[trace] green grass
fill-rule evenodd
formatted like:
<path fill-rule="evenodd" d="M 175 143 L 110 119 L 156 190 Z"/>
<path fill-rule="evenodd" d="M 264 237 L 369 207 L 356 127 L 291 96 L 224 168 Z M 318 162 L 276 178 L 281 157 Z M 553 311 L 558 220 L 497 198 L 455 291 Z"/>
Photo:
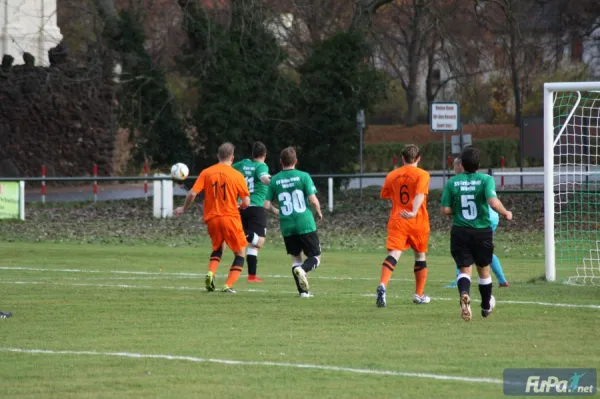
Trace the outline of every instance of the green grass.
<path fill-rule="evenodd" d="M 388 289 L 388 309 L 376 309 L 374 295 L 384 254 L 380 237 L 362 236 L 353 252 L 339 250 L 350 239 L 332 233 L 320 267 L 308 276 L 315 298 L 298 299 L 290 270 L 290 261 L 276 236 L 260 254 L 259 274 L 265 276 L 265 283 L 250 285 L 242 278 L 236 285 L 238 295 L 204 292 L 203 279 L 210 250 L 205 237 L 188 246 L 171 236 L 158 244 L 144 244 L 141 238 L 119 245 L 113 243 L 95 244 L 6 242 L 0 244 L 0 310 L 15 312 L 12 319 L 0 320 L 1 347 L 63 351 L 126 352 L 259 362 L 306 364 L 465 377 L 501 378 L 504 367 L 600 367 L 598 331 L 600 308 L 543 306 L 538 302 L 598 305 L 600 291 L 594 286 L 578 287 L 545 283 L 536 278 L 543 273 L 543 257 L 529 254 L 544 253 L 540 235 L 498 235 L 497 250 L 512 287 L 493 290 L 498 302 L 496 311 L 485 321 L 478 314 L 478 303 L 474 303 L 474 320 L 467 324 L 460 319 L 456 289 L 443 288 L 455 275 L 448 251 L 448 234 L 433 234 L 429 260 L 429 281 L 426 291 L 433 299 L 431 305 L 412 305 L 413 280 L 411 255 L 402 258 Z M 358 374 L 346 371 L 245 364 L 225 364 L 179 360 L 64 354 L 31 354 L 0 351 L 0 397 L 21 398 L 151 398 L 365 398 L 378 397 L 411 398 L 503 398 L 502 384 L 441 380 L 393 375 Z M 225 256 L 216 282 L 222 286 L 232 256 Z M 472 297 L 480 298 L 475 284 Z"/>

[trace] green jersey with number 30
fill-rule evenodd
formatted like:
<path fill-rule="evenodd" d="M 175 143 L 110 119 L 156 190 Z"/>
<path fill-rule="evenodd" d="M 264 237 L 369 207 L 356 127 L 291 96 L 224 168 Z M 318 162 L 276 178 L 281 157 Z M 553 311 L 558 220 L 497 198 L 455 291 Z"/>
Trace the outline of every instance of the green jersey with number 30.
<path fill-rule="evenodd" d="M 310 195 L 318 193 L 316 188 L 309 174 L 295 169 L 281 171 L 273 176 L 266 195 L 266 200 L 271 201 L 277 199 L 280 211 L 279 216 L 281 232 L 284 237 L 305 234 L 313 232 L 317 230 L 313 214 L 310 208 L 308 198 Z"/>
<path fill-rule="evenodd" d="M 250 195 L 251 202 L 250 206 L 263 206 L 268 186 L 261 182 L 261 178 L 264 176 L 269 176 L 268 167 L 265 163 L 260 162 L 256 162 L 250 159 L 245 159 L 232 165 L 234 169 L 238 170 L 244 177 L 246 181 Z"/>
<path fill-rule="evenodd" d="M 445 207 L 451 207 L 453 211 L 453 225 L 458 227 L 487 228 L 491 227 L 490 214 L 488 203 L 488 199 L 497 197 L 495 189 L 495 183 L 492 177 L 483 173 L 477 172 L 475 173 L 460 173 L 450 179 L 445 185 L 442 198 L 441 205 Z"/>

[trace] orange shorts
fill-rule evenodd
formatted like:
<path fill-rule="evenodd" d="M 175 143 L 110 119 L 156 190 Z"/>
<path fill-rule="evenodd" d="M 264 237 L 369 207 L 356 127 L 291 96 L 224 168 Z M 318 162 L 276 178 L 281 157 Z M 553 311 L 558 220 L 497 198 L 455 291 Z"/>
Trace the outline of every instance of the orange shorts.
<path fill-rule="evenodd" d="M 207 229 L 211 238 L 213 251 L 217 251 L 221 249 L 224 242 L 233 252 L 239 252 L 247 246 L 247 241 L 240 218 L 228 217 L 217 217 L 207 221 Z"/>
<path fill-rule="evenodd" d="M 402 232 L 398 231 L 391 232 L 388 232 L 387 245 L 387 251 L 396 250 L 405 251 L 410 248 L 417 252 L 426 253 L 428 247 L 429 233 L 423 233 L 419 234 Z"/>

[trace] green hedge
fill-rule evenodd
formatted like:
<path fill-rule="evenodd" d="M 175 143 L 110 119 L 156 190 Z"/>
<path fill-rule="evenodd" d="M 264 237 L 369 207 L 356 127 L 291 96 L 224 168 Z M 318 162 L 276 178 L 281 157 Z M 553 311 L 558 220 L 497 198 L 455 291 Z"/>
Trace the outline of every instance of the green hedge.
<path fill-rule="evenodd" d="M 473 145 L 477 146 L 482 152 L 481 162 L 483 168 L 495 168 L 500 167 L 500 158 L 504 155 L 506 167 L 519 167 L 520 147 L 518 139 L 488 139 L 486 140 L 474 140 Z M 382 143 L 368 144 L 364 146 L 364 168 L 365 172 L 383 172 L 388 171 L 392 168 L 394 155 L 398 155 L 398 163 L 401 164 L 401 151 L 406 143 Z M 442 162 L 443 142 L 431 142 L 421 146 L 421 153 L 422 159 L 420 166 L 428 170 L 438 170 L 443 168 Z M 542 166 L 542 160 L 536 161 L 532 159 L 525 159 L 524 167 L 533 166 Z M 446 154 L 451 156 L 449 139 L 446 146 Z"/>

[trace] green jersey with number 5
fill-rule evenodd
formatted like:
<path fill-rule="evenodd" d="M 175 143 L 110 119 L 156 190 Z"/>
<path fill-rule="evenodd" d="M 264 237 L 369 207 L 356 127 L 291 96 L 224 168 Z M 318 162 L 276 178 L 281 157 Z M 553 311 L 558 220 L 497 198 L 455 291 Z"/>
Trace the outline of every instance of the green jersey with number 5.
<path fill-rule="evenodd" d="M 294 169 L 282 171 L 273 176 L 267 191 L 266 200 L 271 201 L 277 199 L 280 211 L 279 216 L 281 232 L 284 237 L 295 235 L 307 234 L 317 230 L 313 214 L 310 208 L 308 198 L 310 195 L 318 193 L 312 179 L 308 173 Z"/>
<path fill-rule="evenodd" d="M 238 170 L 244 177 L 246 181 L 250 195 L 251 202 L 250 206 L 257 206 L 262 207 L 264 203 L 266 192 L 267 194 L 267 186 L 260 180 L 264 176 L 269 176 L 268 167 L 265 163 L 260 162 L 256 162 L 250 159 L 245 159 L 232 165 L 234 169 Z"/>
<path fill-rule="evenodd" d="M 495 182 L 492 177 L 483 173 L 478 172 L 474 173 L 460 173 L 450 179 L 445 185 L 442 197 L 441 205 L 445 207 L 451 207 L 453 211 L 453 225 L 458 227 L 487 228 L 491 227 L 490 214 L 490 208 L 488 205 L 488 199 L 497 197 L 495 189 Z"/>

